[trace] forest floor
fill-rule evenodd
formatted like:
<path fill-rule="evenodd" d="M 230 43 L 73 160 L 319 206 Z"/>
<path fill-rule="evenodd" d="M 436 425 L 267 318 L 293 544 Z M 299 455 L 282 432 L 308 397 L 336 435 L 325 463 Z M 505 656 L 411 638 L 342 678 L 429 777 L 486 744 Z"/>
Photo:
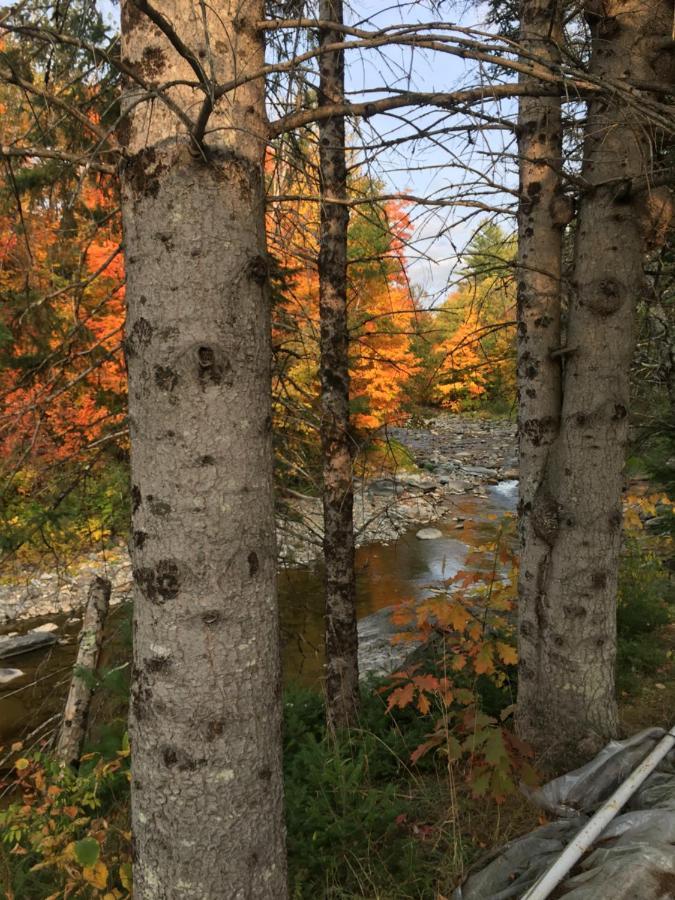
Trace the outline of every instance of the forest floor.
<path fill-rule="evenodd" d="M 410 754 L 427 735 L 430 725 L 412 706 L 385 714 L 386 698 L 364 687 L 363 726 L 341 743 L 325 733 L 322 696 L 314 692 L 289 690 L 286 695 L 285 769 L 291 885 L 294 898 L 319 897 L 385 900 L 448 899 L 459 878 L 488 851 L 535 828 L 547 819 L 518 792 L 498 803 L 492 796 L 475 797 L 464 765 L 448 763 L 441 753 L 429 753 L 417 766 L 410 763 Z M 421 427 L 392 432 L 392 441 L 409 449 L 410 462 L 397 470 L 369 472 L 359 484 L 359 495 L 368 495 L 374 509 L 381 503 L 389 524 L 406 529 L 441 517 L 458 493 L 481 496 L 488 484 L 516 478 L 515 429 L 511 423 L 443 415 Z M 623 601 L 640 623 L 671 603 L 665 619 L 620 646 L 620 691 L 621 738 L 655 726 L 670 727 L 675 701 L 675 622 L 672 618 L 672 576 L 654 556 L 655 539 L 646 529 L 631 550 L 623 573 Z M 92 750 L 115 756 L 125 727 L 128 671 L 120 654 L 129 654 L 128 639 L 123 637 L 103 664 L 122 678 L 116 689 L 104 681 L 92 710 Z M 76 569 L 24 573 L 37 595 L 45 585 L 65 584 L 71 609 L 78 605 L 93 574 L 100 574 L 102 560 L 108 574 L 118 578 L 117 597 L 128 595 L 129 570 L 123 547 L 88 555 Z M 6 857 L 7 869 L 15 884 L 28 873 L 28 863 L 36 862 L 32 849 L 26 856 Z M 114 809 L 96 812 L 126 823 L 128 797 L 121 793 Z M 54 882 L 42 891 L 37 885 L 22 895 L 38 899 L 53 894 Z M 428 508 L 422 504 L 431 504 L 430 518 L 415 518 Z M 373 531 L 373 540 L 386 540 L 386 533 Z M 2 848 L 0 843 L 0 894 L 2 898 Z M 29 595 L 23 594 L 24 609 L 32 609 Z M 10 590 L 18 586 L 5 584 L 0 591 Z"/>

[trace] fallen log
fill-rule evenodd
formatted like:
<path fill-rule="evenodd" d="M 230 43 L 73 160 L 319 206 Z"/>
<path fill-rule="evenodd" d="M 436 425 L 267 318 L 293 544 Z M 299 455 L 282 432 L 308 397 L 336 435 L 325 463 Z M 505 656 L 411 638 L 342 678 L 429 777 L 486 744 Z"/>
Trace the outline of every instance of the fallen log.
<path fill-rule="evenodd" d="M 97 576 L 90 586 L 79 642 L 78 654 L 66 704 L 56 752 L 57 758 L 64 764 L 77 767 L 82 751 L 93 690 L 92 683 L 98 664 L 102 643 L 104 626 L 108 611 L 111 591 L 111 581 Z"/>
<path fill-rule="evenodd" d="M 55 634 L 46 632 L 30 632 L 24 635 L 18 635 L 10 637 L 0 637 L 0 659 L 5 659 L 34 651 L 57 643 L 57 637 Z"/>

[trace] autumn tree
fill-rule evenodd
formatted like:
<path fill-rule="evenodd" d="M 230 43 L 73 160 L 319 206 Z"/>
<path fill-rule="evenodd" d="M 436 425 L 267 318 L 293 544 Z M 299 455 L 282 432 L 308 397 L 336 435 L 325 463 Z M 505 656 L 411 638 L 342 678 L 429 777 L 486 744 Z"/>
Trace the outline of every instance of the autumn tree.
<path fill-rule="evenodd" d="M 4 39 L 0 55 L 0 88 L 3 183 L 0 192 L 0 284 L 4 301 L 0 313 L 0 384 L 3 412 L 0 418 L 2 551 L 10 555 L 25 546 L 42 546 L 45 552 L 62 552 L 85 541 L 97 542 L 124 522 L 126 485 L 125 376 L 121 345 L 124 310 L 123 270 L 119 236 L 118 198 L 113 166 L 105 161 L 110 151 L 109 131 L 116 118 L 117 75 L 112 67 L 102 64 L 93 80 L 90 58 L 71 45 L 53 44 L 41 54 L 28 42 L 12 34 Z M 110 37 L 101 19 L 84 0 L 77 0 L 56 16 L 59 28 L 104 45 Z M 17 14 L 20 21 L 53 21 L 42 3 L 29 2 Z M 100 144 L 101 159 L 88 159 L 89 141 Z M 89 500 L 92 514 L 78 516 Z"/>
<path fill-rule="evenodd" d="M 140 0 L 126 0 L 122 9 L 122 58 L 127 68 L 156 84 L 173 83 L 155 98 L 132 82 L 123 97 L 124 120 L 120 134 L 125 153 L 122 181 L 127 277 L 126 353 L 128 361 L 133 516 L 131 549 L 134 572 L 134 676 L 131 717 L 133 756 L 132 815 L 137 857 L 134 869 L 135 895 L 142 898 L 249 896 L 279 898 L 286 896 L 281 767 L 279 642 L 275 585 L 276 561 L 272 494 L 268 267 L 264 231 L 263 158 L 267 134 L 262 77 L 245 80 L 263 64 L 263 43 L 250 24 L 263 18 L 263 3 L 219 3 L 198 9 L 186 0 L 173 0 L 158 8 Z M 244 77 L 236 90 L 214 87 Z"/>
<path fill-rule="evenodd" d="M 514 258 L 516 246 L 514 237 L 499 226 L 487 220 L 482 223 L 463 254 L 456 287 L 440 306 L 430 309 L 421 317 L 419 333 L 414 346 L 420 362 L 410 384 L 411 395 L 419 403 L 443 407 L 458 412 L 479 409 L 487 404 L 508 409 L 515 405 L 514 336 L 515 300 Z"/>
<path fill-rule="evenodd" d="M 294 162 L 292 175 L 281 161 L 273 162 L 268 209 L 269 248 L 275 259 L 275 304 L 273 312 L 274 358 L 274 394 L 277 460 L 282 477 L 279 483 L 280 495 L 288 485 L 318 492 L 321 466 L 317 452 L 321 422 L 319 378 L 320 333 L 319 278 L 320 216 L 317 139 L 316 129 L 303 147 L 302 156 Z M 405 209 L 400 203 L 379 201 L 380 184 L 352 162 L 345 205 L 351 207 L 347 245 L 347 313 L 349 385 L 349 436 L 353 453 L 361 455 L 382 425 L 404 421 L 407 386 L 416 366 L 410 343 L 418 310 L 409 277 L 405 246 L 410 227 Z"/>

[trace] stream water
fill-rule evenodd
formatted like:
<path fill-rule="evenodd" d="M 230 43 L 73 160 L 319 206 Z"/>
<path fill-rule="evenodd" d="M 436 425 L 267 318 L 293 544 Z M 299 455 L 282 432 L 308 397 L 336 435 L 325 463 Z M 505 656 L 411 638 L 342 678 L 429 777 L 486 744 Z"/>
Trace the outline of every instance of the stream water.
<path fill-rule="evenodd" d="M 483 497 L 474 494 L 458 495 L 446 517 L 435 525 L 443 535 L 435 540 L 421 540 L 416 537 L 418 525 L 395 541 L 359 547 L 356 557 L 361 672 L 392 670 L 400 659 L 391 644 L 393 628 L 390 618 L 391 608 L 403 600 L 422 599 L 463 567 L 469 550 L 494 540 L 503 515 L 515 508 L 517 482 L 503 482 L 485 489 Z M 30 620 L 1 630 L 24 632 L 46 621 L 59 625 L 60 642 L 47 649 L 0 661 L 0 668 L 15 668 L 21 671 L 21 676 L 0 687 L 0 745 L 20 737 L 62 710 L 73 666 L 80 623 L 63 615 L 53 615 L 47 618 Z M 286 681 L 312 686 L 319 685 L 323 664 L 322 575 L 320 565 L 303 568 L 290 568 L 280 571 L 278 580 L 283 648 L 283 668 Z M 128 610 L 118 606 L 111 613 L 107 636 L 108 652 L 101 662 L 104 668 L 120 661 L 128 630 Z"/>

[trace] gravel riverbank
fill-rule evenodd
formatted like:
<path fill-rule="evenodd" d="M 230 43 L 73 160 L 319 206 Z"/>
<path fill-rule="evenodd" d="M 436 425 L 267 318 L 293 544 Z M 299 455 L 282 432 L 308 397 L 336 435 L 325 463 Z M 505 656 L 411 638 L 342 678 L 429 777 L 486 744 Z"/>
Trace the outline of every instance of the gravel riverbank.
<path fill-rule="evenodd" d="M 484 496 L 486 485 L 517 478 L 516 439 L 515 425 L 502 420 L 471 419 L 443 413 L 427 422 L 426 427 L 389 429 L 388 435 L 409 451 L 418 467 L 418 471 L 390 473 L 356 483 L 355 522 L 358 544 L 380 543 L 387 544 L 415 525 L 422 526 L 442 519 L 452 507 L 457 495 L 468 494 Z M 13 623 L 33 618 L 76 612 L 83 606 L 89 584 L 96 574 L 109 578 L 113 586 L 111 603 L 116 604 L 129 598 L 131 590 L 131 566 L 126 547 L 120 544 L 86 555 L 75 564 L 38 570 L 17 565 L 6 569 L 0 588 L 0 630 L 9 631 Z M 288 567 L 306 566 L 321 553 L 321 504 L 318 498 L 294 499 L 290 515 L 278 521 L 279 564 Z"/>

